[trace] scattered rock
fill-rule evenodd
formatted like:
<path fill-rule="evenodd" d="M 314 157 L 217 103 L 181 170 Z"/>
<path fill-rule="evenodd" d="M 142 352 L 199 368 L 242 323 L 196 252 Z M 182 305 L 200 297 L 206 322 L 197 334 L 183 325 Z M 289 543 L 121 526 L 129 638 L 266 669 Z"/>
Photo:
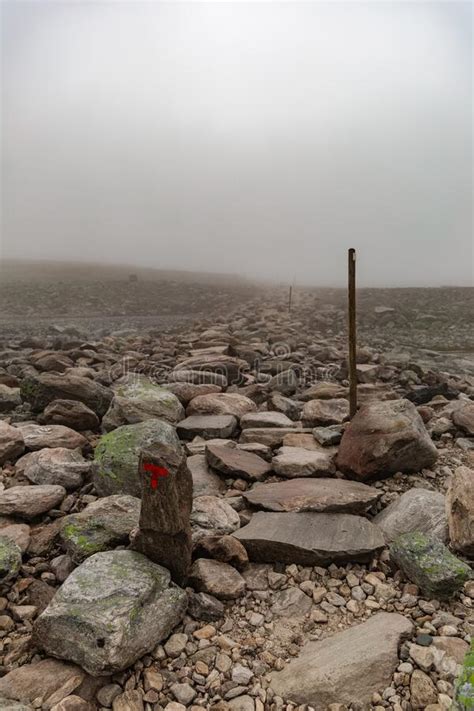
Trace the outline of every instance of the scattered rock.
<path fill-rule="evenodd" d="M 240 521 L 238 513 L 223 499 L 212 496 L 198 496 L 193 501 L 193 506 L 191 516 L 191 523 L 193 534 L 193 541 L 196 542 L 210 534 L 217 535 L 223 535 L 230 534 L 237 530 L 240 526 Z"/>
<path fill-rule="evenodd" d="M 205 439 L 220 438 L 224 438 L 232 435 L 237 427 L 237 420 L 234 416 L 228 415 L 193 415 L 179 422 L 177 426 L 177 431 L 180 437 L 185 440 L 190 440 L 197 436 L 203 437 Z"/>
<path fill-rule="evenodd" d="M 205 559 L 197 559 L 190 570 L 189 583 L 199 592 L 207 593 L 219 599 L 225 600 L 234 599 L 242 596 L 245 590 L 245 581 L 239 573 L 232 567 L 228 564 L 213 560 Z"/>
<path fill-rule="evenodd" d="M 2 420 L 0 420 L 0 465 L 4 464 L 8 461 L 13 461 L 23 453 L 25 448 L 23 437 L 20 430 L 11 426 Z"/>
<path fill-rule="evenodd" d="M 13 579 L 18 575 L 22 561 L 22 551 L 18 545 L 8 537 L 4 536 L 2 530 L 0 530 L 0 582 L 3 583 Z"/>
<path fill-rule="evenodd" d="M 449 527 L 449 535 L 451 543 L 454 549 L 470 557 L 474 557 L 474 470 L 464 467 L 458 467 L 453 474 L 450 479 L 447 497 L 447 511 Z"/>
<path fill-rule="evenodd" d="M 243 478 L 252 481 L 258 481 L 265 477 L 271 470 L 271 465 L 258 455 L 235 448 L 208 444 L 206 447 L 206 455 L 208 464 L 215 470 L 226 477 L 237 478 Z"/>
<path fill-rule="evenodd" d="M 113 393 L 106 387 L 88 378 L 70 374 L 63 374 L 43 373 L 36 376 L 30 376 L 23 379 L 21 383 L 20 393 L 23 400 L 29 402 L 34 412 L 42 412 L 50 402 L 60 399 L 77 400 L 82 402 L 100 417 L 104 415 L 108 408 L 113 397 Z"/>
<path fill-rule="evenodd" d="M 64 546 L 75 563 L 79 563 L 92 554 L 128 544 L 130 532 L 138 526 L 140 514 L 140 499 L 126 495 L 113 495 L 102 498 L 90 504 L 82 512 L 64 517 L 61 522 L 61 530 L 60 537 Z"/>
<path fill-rule="evenodd" d="M 303 408 L 302 419 L 305 426 L 312 427 L 340 424 L 349 418 L 349 401 L 340 397 L 335 399 L 317 399 L 306 402 Z"/>
<path fill-rule="evenodd" d="M 109 431 L 123 425 L 134 424 L 154 418 L 158 418 L 174 424 L 184 418 L 184 409 L 177 397 L 173 393 L 154 383 L 144 376 L 132 373 L 116 382 L 113 387 L 114 397 L 109 409 L 102 420 L 103 431 Z"/>
<path fill-rule="evenodd" d="M 63 500 L 66 495 L 66 491 L 64 487 L 56 485 L 33 485 L 29 486 L 14 486 L 0 493 L 0 515 L 12 515 L 27 519 L 32 519 L 55 508 Z"/>
<path fill-rule="evenodd" d="M 75 489 L 81 486 L 85 477 L 90 471 L 91 463 L 85 460 L 80 451 L 61 447 L 55 448 L 46 448 L 26 454 L 16 463 L 16 470 L 23 475 L 33 483 L 43 485 L 60 485 L 67 489 Z"/>
<path fill-rule="evenodd" d="M 80 449 L 88 444 L 87 439 L 81 434 L 68 427 L 60 425 L 40 425 L 33 423 L 20 423 L 16 426 L 21 431 L 26 448 L 30 450 L 40 450 L 44 448 L 55 448 Z"/>
<path fill-rule="evenodd" d="M 335 473 L 335 466 L 333 462 L 333 458 L 331 454 L 320 450 L 313 451 L 299 447 L 294 447 L 282 446 L 272 461 L 272 467 L 276 474 L 288 478 L 327 476 Z"/>
<path fill-rule="evenodd" d="M 100 422 L 98 416 L 86 405 L 79 401 L 63 399 L 57 399 L 48 404 L 39 418 L 42 424 L 61 425 L 80 431 L 98 429 Z"/>

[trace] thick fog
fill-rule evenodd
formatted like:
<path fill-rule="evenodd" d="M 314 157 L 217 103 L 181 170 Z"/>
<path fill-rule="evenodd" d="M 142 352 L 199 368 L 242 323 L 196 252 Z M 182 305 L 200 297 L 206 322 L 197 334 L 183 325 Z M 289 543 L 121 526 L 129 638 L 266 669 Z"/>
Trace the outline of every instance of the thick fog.
<path fill-rule="evenodd" d="M 8 258 L 97 261 L 194 270 L 233 272 L 255 277 L 328 285 L 345 283 L 347 247 L 358 248 L 359 283 L 370 285 L 473 285 L 472 171 L 472 4 L 445 2 L 330 2 L 32 2 L 3 0 L 2 7 L 2 209 L 2 256 Z"/>

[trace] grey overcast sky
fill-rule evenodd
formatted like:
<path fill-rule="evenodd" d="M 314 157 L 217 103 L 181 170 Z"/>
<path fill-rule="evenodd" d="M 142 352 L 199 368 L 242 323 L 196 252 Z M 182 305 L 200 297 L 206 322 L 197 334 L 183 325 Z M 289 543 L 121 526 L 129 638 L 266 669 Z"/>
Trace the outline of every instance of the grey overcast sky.
<path fill-rule="evenodd" d="M 255 277 L 329 285 L 345 282 L 347 246 L 357 247 L 361 285 L 473 285 L 472 155 L 472 4 L 468 2 L 268 2 L 2 1 L 2 257 L 11 258 L 97 261 L 194 270 L 235 272 Z"/>

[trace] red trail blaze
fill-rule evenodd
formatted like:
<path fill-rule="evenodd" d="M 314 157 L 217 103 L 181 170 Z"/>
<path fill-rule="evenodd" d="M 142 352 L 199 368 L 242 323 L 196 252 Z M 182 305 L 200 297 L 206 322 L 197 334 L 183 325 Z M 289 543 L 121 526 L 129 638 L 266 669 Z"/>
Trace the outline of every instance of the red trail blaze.
<path fill-rule="evenodd" d="M 159 466 L 149 462 L 145 462 L 143 466 L 144 471 L 151 474 L 150 484 L 152 489 L 156 489 L 158 486 L 158 482 L 160 477 L 166 477 L 169 475 L 169 471 L 164 467 Z"/>

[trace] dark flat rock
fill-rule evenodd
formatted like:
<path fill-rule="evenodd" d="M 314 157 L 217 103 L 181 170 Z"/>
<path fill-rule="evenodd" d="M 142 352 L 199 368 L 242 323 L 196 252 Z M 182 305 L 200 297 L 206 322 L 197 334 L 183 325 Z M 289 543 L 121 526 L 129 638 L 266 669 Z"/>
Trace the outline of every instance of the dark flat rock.
<path fill-rule="evenodd" d="M 208 464 L 215 470 L 225 476 L 233 478 L 243 478 L 251 481 L 260 480 L 266 476 L 271 470 L 271 465 L 256 454 L 232 447 L 215 445 L 206 445 L 206 455 Z"/>
<path fill-rule="evenodd" d="M 313 565 L 328 564 L 334 561 L 365 561 L 376 551 L 384 547 L 384 538 L 379 528 L 363 517 L 349 514 L 303 512 L 277 513 L 257 512 L 252 518 L 249 524 L 232 535 L 241 541 L 247 550 L 250 560 L 260 562 L 278 562 L 290 564 Z"/>
<path fill-rule="evenodd" d="M 306 511 L 325 512 L 363 513 L 380 497 L 381 492 L 373 487 L 357 482 L 328 478 L 297 478 L 288 481 L 258 485 L 252 489 L 243 493 L 244 498 L 252 505 L 266 510 L 278 512 L 302 512 Z"/>
<path fill-rule="evenodd" d="M 206 439 L 216 438 L 223 438 L 231 436 L 237 426 L 237 419 L 231 415 L 192 415 L 179 422 L 177 426 L 177 431 L 180 438 L 187 440 L 191 440 L 196 436 L 200 436 Z"/>

